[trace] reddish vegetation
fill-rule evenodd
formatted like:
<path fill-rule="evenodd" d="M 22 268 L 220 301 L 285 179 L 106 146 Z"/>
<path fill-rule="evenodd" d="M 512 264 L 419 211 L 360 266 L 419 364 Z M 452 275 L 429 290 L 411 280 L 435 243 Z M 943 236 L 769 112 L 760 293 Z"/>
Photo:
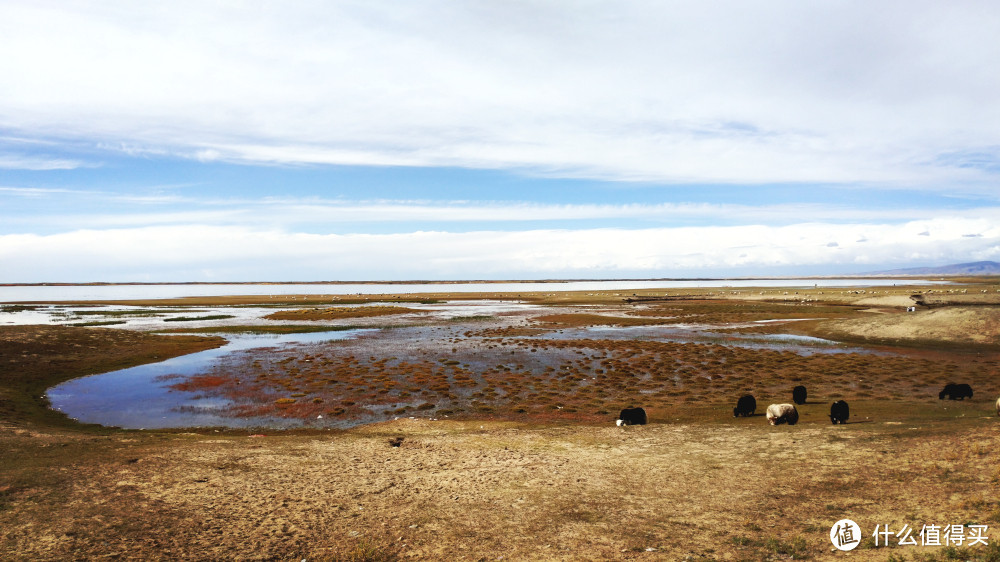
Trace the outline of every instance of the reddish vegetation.
<path fill-rule="evenodd" d="M 420 342 L 421 349 L 403 358 L 399 340 L 383 341 L 378 338 L 347 344 L 269 351 L 265 357 L 249 353 L 214 373 L 196 378 L 189 388 L 217 392 L 237 402 L 233 415 L 308 418 L 322 416 L 336 420 L 364 420 L 413 415 L 550 419 L 585 421 L 606 419 L 627 405 L 652 405 L 652 411 L 686 403 L 728 404 L 747 391 L 763 399 L 787 399 L 792 385 L 806 384 L 815 399 L 921 399 L 935 396 L 943 384 L 954 379 L 967 382 L 986 394 L 999 392 L 997 355 L 966 355 L 839 353 L 803 355 L 787 350 L 751 349 L 727 345 L 662 342 L 645 340 L 574 340 L 459 337 L 449 331 L 445 337 Z"/>
<path fill-rule="evenodd" d="M 732 332 L 776 333 L 814 329 L 825 319 L 872 320 L 867 306 L 835 300 L 815 301 L 821 290 L 812 295 L 788 295 L 788 302 L 753 300 L 690 298 L 621 304 L 602 302 L 583 308 L 561 306 L 500 315 L 487 322 L 446 321 L 382 331 L 359 340 L 282 349 L 246 351 L 208 375 L 189 381 L 191 389 L 228 397 L 235 403 L 232 415 L 327 419 L 353 424 L 401 416 L 522 418 L 582 421 L 606 419 L 625 406 L 643 405 L 653 416 L 681 405 L 730 404 L 747 391 L 764 401 L 789 401 L 791 387 L 804 383 L 815 400 L 932 400 L 945 382 L 969 382 L 981 396 L 1000 393 L 1000 356 L 994 348 L 924 352 L 915 349 L 799 354 L 792 343 L 786 350 L 740 347 L 743 340 Z M 711 343 L 681 343 L 657 340 L 663 329 L 642 327 L 678 323 L 717 326 Z M 411 312 L 401 306 L 307 308 L 289 313 L 301 318 L 367 313 Z M 875 320 L 906 320 L 888 309 Z M 621 329 L 588 331 L 589 326 L 615 326 Z M 613 334 L 600 337 L 617 339 L 587 339 L 588 334 Z M 779 322 L 793 319 L 813 319 L 809 322 Z"/>
<path fill-rule="evenodd" d="M 230 380 L 223 376 L 205 374 L 203 375 L 198 375 L 187 378 L 185 381 L 171 385 L 170 389 L 185 391 L 197 391 L 217 388 Z"/>
<path fill-rule="evenodd" d="M 338 307 L 310 308 L 279 311 L 265 317 L 274 320 L 310 321 L 317 320 L 332 320 L 336 319 L 372 317 L 389 315 L 412 314 L 425 313 L 426 311 L 397 306 L 342 306 Z"/>

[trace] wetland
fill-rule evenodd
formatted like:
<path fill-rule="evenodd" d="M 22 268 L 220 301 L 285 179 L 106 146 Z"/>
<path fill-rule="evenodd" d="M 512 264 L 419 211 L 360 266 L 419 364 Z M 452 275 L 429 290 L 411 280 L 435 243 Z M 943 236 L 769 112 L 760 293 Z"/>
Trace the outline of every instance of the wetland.
<path fill-rule="evenodd" d="M 429 559 L 694 559 L 761 560 L 834 558 L 828 534 L 832 523 L 848 516 L 869 531 L 875 525 L 967 524 L 1000 525 L 1000 425 L 992 404 L 1000 393 L 1000 301 L 995 280 L 974 278 L 947 285 L 901 282 L 859 287 L 713 287 L 491 293 L 191 297 L 162 300 L 12 303 L 0 307 L 0 551 L 10 558 L 232 558 L 362 560 Z M 869 539 L 850 555 L 860 560 L 996 560 L 997 547 L 878 547 Z M 791 388 L 800 383 L 810 390 L 798 426 L 769 426 L 760 413 L 771 402 L 790 402 Z M 618 409 L 642 405 L 650 415 L 647 426 L 614 427 Z M 946 382 L 968 382 L 976 391 L 972 400 L 938 401 L 937 393 Z M 746 391 L 758 398 L 757 416 L 732 418 L 732 405 Z M 826 415 L 836 398 L 851 403 L 850 423 L 833 427 Z M 908 313 L 917 293 L 929 304 Z"/>

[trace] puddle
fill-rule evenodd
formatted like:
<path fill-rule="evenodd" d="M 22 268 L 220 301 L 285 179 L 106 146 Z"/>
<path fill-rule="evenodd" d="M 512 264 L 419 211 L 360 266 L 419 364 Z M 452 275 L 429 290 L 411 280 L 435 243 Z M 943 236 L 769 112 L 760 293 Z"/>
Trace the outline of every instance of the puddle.
<path fill-rule="evenodd" d="M 567 340 L 590 339 L 625 340 L 643 340 L 680 343 L 694 343 L 715 344 L 753 349 L 764 349 L 780 351 L 791 351 L 803 355 L 809 355 L 817 353 L 876 353 L 872 350 L 849 346 L 833 341 L 815 337 L 787 334 L 744 334 L 712 331 L 718 329 L 735 327 L 739 325 L 722 326 L 691 324 L 676 324 L 661 326 L 592 326 L 577 328 L 567 328 L 535 336 L 523 336 L 523 339 L 550 339 Z"/>
<path fill-rule="evenodd" d="M 470 317 L 480 317 L 541 310 L 550 310 L 554 307 L 519 302 L 488 300 L 470 300 L 468 301 L 448 301 L 444 303 L 431 304 L 409 303 L 404 304 L 409 308 L 434 312 L 441 317 L 459 319 Z"/>
<path fill-rule="evenodd" d="M 261 317 L 275 310 L 266 308 L 149 306 L 143 307 L 116 305 L 47 305 L 9 306 L 0 307 L 0 325 L 54 325 L 105 326 L 113 328 L 143 330 L 161 330 L 182 327 L 206 327 L 239 324 L 254 325 L 268 323 Z"/>
<path fill-rule="evenodd" d="M 219 348 L 178 357 L 159 362 L 72 380 L 50 388 L 47 396 L 53 408 L 81 422 L 133 429 L 141 429 L 221 426 L 240 428 L 260 427 L 281 428 L 299 427 L 307 424 L 307 420 L 271 417 L 238 418 L 222 415 L 234 403 L 228 399 L 208 396 L 202 393 L 170 389 L 179 378 L 208 372 L 223 358 L 233 353 L 248 350 L 349 339 L 374 330 L 348 330 L 343 331 L 280 335 L 224 335 L 230 342 Z"/>

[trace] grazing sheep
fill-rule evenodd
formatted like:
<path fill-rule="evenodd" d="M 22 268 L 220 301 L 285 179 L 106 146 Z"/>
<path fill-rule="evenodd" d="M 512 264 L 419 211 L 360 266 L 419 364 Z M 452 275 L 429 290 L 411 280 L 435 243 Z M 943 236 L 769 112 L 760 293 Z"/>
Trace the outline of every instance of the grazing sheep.
<path fill-rule="evenodd" d="M 766 411 L 766 417 L 771 425 L 778 425 L 785 423 L 792 425 L 796 424 L 798 420 L 798 412 L 794 405 L 790 404 L 771 404 Z"/>
<path fill-rule="evenodd" d="M 734 417 L 745 416 L 750 416 L 754 414 L 756 409 L 756 399 L 751 395 L 747 394 L 739 398 L 736 406 L 733 411 Z"/>
<path fill-rule="evenodd" d="M 621 411 L 618 419 L 616 425 L 620 426 L 625 425 L 643 425 L 647 424 L 647 416 L 645 410 L 639 406 L 635 408 L 626 408 Z"/>
<path fill-rule="evenodd" d="M 964 383 L 960 384 L 949 383 L 945 385 L 944 389 L 939 394 L 939 399 L 943 399 L 947 396 L 951 400 L 955 400 L 973 397 L 973 391 L 970 385 Z"/>
<path fill-rule="evenodd" d="M 807 395 L 806 387 L 799 385 L 794 388 L 792 392 L 793 400 L 794 403 L 800 405 L 805 404 Z"/>
<path fill-rule="evenodd" d="M 832 403 L 830 413 L 830 419 L 833 424 L 845 424 L 849 418 L 849 406 L 847 402 L 842 400 L 839 400 Z"/>

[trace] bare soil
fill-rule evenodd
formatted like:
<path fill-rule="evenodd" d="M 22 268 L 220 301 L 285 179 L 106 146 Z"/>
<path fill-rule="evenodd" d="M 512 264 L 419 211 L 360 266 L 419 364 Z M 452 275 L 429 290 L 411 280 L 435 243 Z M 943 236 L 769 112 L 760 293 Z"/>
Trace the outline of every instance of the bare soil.
<path fill-rule="evenodd" d="M 858 339 L 918 343 L 945 342 L 955 344 L 973 344 L 996 345 L 1000 342 L 1000 305 L 987 307 L 954 306 L 921 310 L 910 313 L 885 316 L 875 316 L 825 323 L 822 329 L 825 334 L 836 339 Z"/>

